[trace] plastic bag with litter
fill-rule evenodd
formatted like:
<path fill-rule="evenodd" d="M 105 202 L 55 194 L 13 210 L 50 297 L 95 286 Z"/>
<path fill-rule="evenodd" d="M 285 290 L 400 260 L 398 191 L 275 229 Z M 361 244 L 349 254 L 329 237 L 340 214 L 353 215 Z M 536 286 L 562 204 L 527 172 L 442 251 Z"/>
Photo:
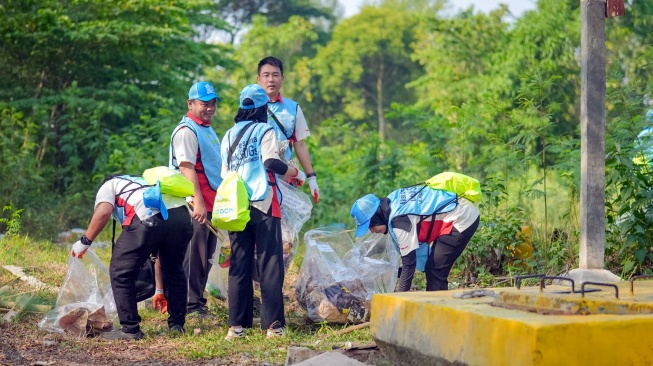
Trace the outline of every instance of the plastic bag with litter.
<path fill-rule="evenodd" d="M 116 307 L 111 287 L 108 268 L 90 248 L 82 259 L 70 257 L 68 261 L 68 270 L 62 285 L 54 308 L 48 312 L 38 325 L 43 330 L 54 332 L 66 332 L 79 336 L 83 336 L 104 331 L 110 331 L 114 324 L 118 324 Z"/>
<path fill-rule="evenodd" d="M 208 275 L 206 288 L 211 296 L 221 299 L 227 299 L 227 294 L 228 276 L 230 261 L 230 245 L 228 235 L 222 229 L 220 231 L 222 235 L 218 236 L 216 249 L 210 262 L 213 264 Z"/>
<path fill-rule="evenodd" d="M 379 234 L 369 234 L 361 238 L 354 244 L 350 235 L 345 230 L 338 228 L 321 228 L 308 231 L 305 235 L 306 250 L 295 289 L 296 297 L 300 305 L 308 311 L 310 319 L 316 322 L 326 321 L 332 323 L 361 323 L 369 320 L 370 301 L 374 293 L 393 292 L 396 284 L 400 256 L 387 236 Z"/>

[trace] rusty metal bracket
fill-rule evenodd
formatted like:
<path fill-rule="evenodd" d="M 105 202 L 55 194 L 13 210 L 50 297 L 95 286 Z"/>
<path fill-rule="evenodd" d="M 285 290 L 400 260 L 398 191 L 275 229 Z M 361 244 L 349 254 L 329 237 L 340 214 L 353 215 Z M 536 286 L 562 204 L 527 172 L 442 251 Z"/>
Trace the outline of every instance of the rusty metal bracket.
<path fill-rule="evenodd" d="M 575 284 L 573 279 L 567 277 L 553 276 L 545 276 L 540 279 L 540 292 L 542 292 L 545 287 L 544 283 L 546 279 L 547 280 L 554 280 L 569 281 L 571 284 L 571 292 L 575 293 Z M 570 293 L 568 292 L 561 292 L 564 293 Z"/>
<path fill-rule="evenodd" d="M 591 285 L 609 287 L 613 287 L 615 291 L 615 298 L 619 300 L 619 291 L 617 285 L 613 284 L 594 282 L 584 282 L 581 286 L 581 296 L 584 297 L 585 292 L 590 292 L 585 290 L 585 286 L 587 285 Z"/>
<path fill-rule="evenodd" d="M 541 278 L 547 276 L 544 274 L 536 274 L 532 275 L 526 275 L 518 276 L 515 278 L 516 282 L 516 289 L 520 289 L 521 285 L 521 281 L 524 279 L 535 278 Z"/>
<path fill-rule="evenodd" d="M 629 282 L 630 290 L 630 294 L 633 295 L 634 295 L 634 281 L 638 279 L 653 278 L 653 275 L 638 275 L 632 277 Z"/>

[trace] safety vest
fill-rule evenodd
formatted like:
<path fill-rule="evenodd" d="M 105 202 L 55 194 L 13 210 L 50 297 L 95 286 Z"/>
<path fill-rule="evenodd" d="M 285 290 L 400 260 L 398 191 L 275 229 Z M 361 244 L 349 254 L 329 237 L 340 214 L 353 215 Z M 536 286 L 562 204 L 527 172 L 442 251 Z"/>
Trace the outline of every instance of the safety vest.
<path fill-rule="evenodd" d="M 112 175 L 107 177 L 103 183 L 104 184 L 109 181 L 115 179 L 126 181 L 124 186 L 115 195 L 114 209 L 112 212 L 112 217 L 121 225 L 129 225 L 134 215 L 137 215 L 135 208 L 128 202 L 134 193 L 138 192 L 140 201 L 142 202 L 142 190 L 152 187 L 146 180 L 141 177 L 129 175 Z"/>
<path fill-rule="evenodd" d="M 278 141 L 282 142 L 290 139 L 294 133 L 295 128 L 298 105 L 295 101 L 284 97 L 283 100 L 272 103 L 268 103 L 268 110 L 273 113 L 279 123 L 273 118 L 271 112 L 268 116 L 268 124 L 275 129 L 275 133 Z M 285 152 L 285 157 L 288 162 L 292 155 L 292 151 L 289 147 Z M 279 124 L 283 125 L 283 131 Z"/>
<path fill-rule="evenodd" d="M 173 132 L 171 137 L 170 150 L 169 167 L 178 170 L 179 168 L 174 151 L 174 147 L 172 141 L 175 135 L 181 128 L 186 127 L 190 129 L 197 137 L 201 160 L 202 170 L 197 170 L 206 175 L 209 184 L 213 190 L 216 190 L 222 181 L 221 174 L 221 170 L 222 162 L 220 152 L 220 142 L 217 135 L 211 126 L 203 126 L 198 124 L 188 117 L 184 116 Z"/>
<path fill-rule="evenodd" d="M 457 194 L 448 191 L 432 189 L 423 184 L 418 185 L 401 188 L 394 191 L 387 196 L 390 201 L 390 213 L 388 221 L 388 231 L 394 242 L 397 248 L 401 252 L 400 245 L 392 227 L 392 222 L 395 217 L 407 215 L 430 216 L 437 214 L 449 213 L 457 207 Z M 410 251 L 401 254 L 402 256 L 408 254 Z"/>
<path fill-rule="evenodd" d="M 272 129 L 269 125 L 262 123 L 255 123 L 249 127 L 243 136 L 230 159 L 228 159 L 228 150 L 242 129 L 249 124 L 249 121 L 240 121 L 226 133 L 223 140 L 221 149 L 222 159 L 225 163 L 229 161 L 228 170 L 235 170 L 244 182 L 251 201 L 260 201 L 266 198 L 270 184 L 268 180 L 268 174 L 262 160 L 261 151 L 261 142 L 265 133 Z"/>

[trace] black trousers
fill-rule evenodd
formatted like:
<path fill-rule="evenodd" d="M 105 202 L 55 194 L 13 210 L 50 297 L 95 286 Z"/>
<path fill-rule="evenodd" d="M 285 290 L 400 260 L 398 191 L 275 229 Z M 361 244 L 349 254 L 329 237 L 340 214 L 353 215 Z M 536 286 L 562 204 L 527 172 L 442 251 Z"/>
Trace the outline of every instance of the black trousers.
<path fill-rule="evenodd" d="M 192 220 L 193 234 L 184 258 L 184 267 L 188 280 L 188 291 L 187 308 L 188 312 L 192 312 L 200 310 L 206 306 L 207 300 L 204 296 L 204 292 L 212 265 L 209 261 L 212 257 L 216 249 L 217 241 L 217 237 L 210 231 L 206 225 L 201 224 L 196 220 Z M 212 212 L 207 212 L 207 220 L 211 220 Z"/>
<path fill-rule="evenodd" d="M 478 217 L 473 224 L 464 231 L 460 232 L 454 228 L 449 235 L 441 235 L 433 244 L 431 253 L 427 259 L 425 267 L 426 287 L 426 291 L 433 291 L 448 290 L 448 275 L 455 262 L 462 253 L 473 236 L 479 225 L 480 217 Z"/>
<path fill-rule="evenodd" d="M 190 216 L 186 207 L 180 207 L 168 211 L 170 217 L 164 221 L 160 214 L 153 216 L 145 225 L 138 217 L 134 217 L 129 227 L 124 227 L 122 232 L 112 249 L 112 257 L 110 263 L 110 274 L 112 289 L 119 319 L 122 327 L 122 331 L 126 333 L 137 333 L 140 329 L 139 325 L 141 320 L 137 310 L 135 280 L 138 272 L 145 260 L 149 260 L 149 255 L 158 251 L 158 255 L 161 262 L 165 295 L 168 302 L 168 325 L 184 325 L 186 313 L 187 282 L 183 267 L 183 255 L 186 251 L 192 232 Z"/>
<path fill-rule="evenodd" d="M 228 284 L 229 326 L 240 325 L 244 327 L 253 327 L 253 287 L 252 270 L 256 251 L 256 265 L 258 269 L 261 292 L 261 327 L 265 329 L 277 321 L 279 326 L 285 326 L 283 295 L 284 270 L 280 219 L 271 217 L 252 207 L 250 214 L 250 220 L 242 232 L 229 232 L 231 247 L 231 254 Z"/>

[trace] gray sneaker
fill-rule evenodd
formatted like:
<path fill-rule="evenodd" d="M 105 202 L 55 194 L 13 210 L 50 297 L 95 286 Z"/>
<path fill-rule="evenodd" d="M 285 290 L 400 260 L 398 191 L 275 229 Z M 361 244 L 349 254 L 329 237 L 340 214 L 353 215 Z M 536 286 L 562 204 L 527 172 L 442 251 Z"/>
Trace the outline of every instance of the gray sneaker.
<path fill-rule="evenodd" d="M 190 318 L 196 317 L 198 320 L 203 321 L 211 321 L 215 320 L 215 317 L 211 314 L 209 313 L 207 309 L 203 308 L 201 308 L 201 309 L 189 312 L 188 311 L 187 317 Z"/>
<path fill-rule="evenodd" d="M 183 326 L 177 324 L 170 327 L 169 332 L 170 335 L 173 336 L 181 336 L 185 334 L 185 330 L 184 330 Z"/>
<path fill-rule="evenodd" d="M 140 330 L 136 333 L 126 333 L 121 330 L 114 330 L 114 331 L 102 333 L 102 338 L 109 340 L 139 340 L 144 338 L 144 333 Z"/>

